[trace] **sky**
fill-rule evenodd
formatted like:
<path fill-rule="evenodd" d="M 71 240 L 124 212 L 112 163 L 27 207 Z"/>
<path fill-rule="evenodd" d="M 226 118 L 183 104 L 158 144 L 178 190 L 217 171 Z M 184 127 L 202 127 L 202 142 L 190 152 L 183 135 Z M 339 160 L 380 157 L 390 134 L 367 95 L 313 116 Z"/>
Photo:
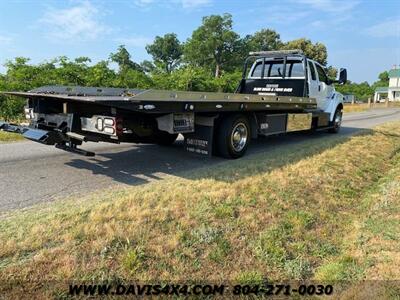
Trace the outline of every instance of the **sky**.
<path fill-rule="evenodd" d="M 135 62 L 150 58 L 145 49 L 146 44 L 152 43 L 156 35 L 160 36 L 172 32 L 176 33 L 180 41 L 184 41 L 191 36 L 192 31 L 201 25 L 202 17 L 214 14 L 230 13 L 233 18 L 233 29 L 242 36 L 267 28 L 276 30 L 284 41 L 305 37 L 315 42 L 323 42 L 328 48 L 328 64 L 337 67 L 345 67 L 348 71 L 348 78 L 352 81 L 373 83 L 380 72 L 391 69 L 395 65 L 400 65 L 400 0 L 346 0 L 283 0 L 279 1 L 245 0 L 107 0 L 92 1 L 86 0 L 18 0 L 0 0 L 0 73 L 5 73 L 4 62 L 18 56 L 29 57 L 34 64 L 63 55 L 73 58 L 81 56 L 89 56 L 93 63 L 105 59 L 122 44 L 126 46 Z"/>

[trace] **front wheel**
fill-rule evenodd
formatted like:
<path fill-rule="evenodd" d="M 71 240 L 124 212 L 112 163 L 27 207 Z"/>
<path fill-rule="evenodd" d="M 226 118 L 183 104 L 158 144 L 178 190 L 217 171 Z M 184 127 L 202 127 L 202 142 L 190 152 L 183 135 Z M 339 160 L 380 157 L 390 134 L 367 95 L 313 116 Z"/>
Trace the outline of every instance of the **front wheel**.
<path fill-rule="evenodd" d="M 335 112 L 334 118 L 333 119 L 332 126 L 328 131 L 328 132 L 333 133 L 338 133 L 340 131 L 342 120 L 342 111 L 339 107 Z"/>
<path fill-rule="evenodd" d="M 222 157 L 229 158 L 237 158 L 242 157 L 245 153 L 249 144 L 251 135 L 250 134 L 250 128 L 248 120 L 246 117 L 239 115 L 233 115 L 227 117 L 223 119 L 217 130 L 216 143 L 218 152 Z"/>

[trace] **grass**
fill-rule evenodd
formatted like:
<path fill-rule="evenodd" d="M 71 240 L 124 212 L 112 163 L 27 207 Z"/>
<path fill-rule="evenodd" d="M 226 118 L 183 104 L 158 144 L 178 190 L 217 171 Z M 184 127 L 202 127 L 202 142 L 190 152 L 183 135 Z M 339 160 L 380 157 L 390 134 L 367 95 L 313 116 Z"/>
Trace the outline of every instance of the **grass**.
<path fill-rule="evenodd" d="M 369 110 L 368 104 L 345 104 L 343 110 L 344 114 L 345 113 L 363 112 Z"/>
<path fill-rule="evenodd" d="M 360 212 L 358 218 L 354 218 L 353 226 L 354 230 L 345 238 L 343 254 L 338 256 L 317 269 L 315 279 L 326 281 L 362 279 L 366 280 L 355 285 L 346 290 L 344 295 L 347 299 L 368 297 L 370 299 L 398 299 L 400 295 L 400 290 L 397 283 L 400 278 L 400 272 L 398 267 L 400 263 L 400 156 L 398 151 L 393 154 L 393 166 L 380 180 L 369 189 L 360 200 Z M 360 291 L 364 292 L 360 296 Z"/>
<path fill-rule="evenodd" d="M 23 136 L 19 134 L 6 132 L 0 130 L 0 143 L 5 142 L 12 142 L 24 140 Z"/>
<path fill-rule="evenodd" d="M 387 105 L 384 103 L 372 103 L 370 107 L 369 107 L 367 103 L 355 104 L 344 104 L 344 109 L 342 110 L 346 113 L 357 112 L 363 112 L 368 110 L 371 108 L 377 108 L 396 107 L 400 107 L 400 103 L 393 102 L 389 102 L 389 106 L 385 106 Z"/>
<path fill-rule="evenodd" d="M 281 147 L 266 153 L 252 155 L 236 161 L 225 161 L 220 164 L 143 186 L 89 195 L 82 199 L 70 199 L 3 216 L 0 222 L 0 291 L 15 298 L 21 295 L 16 283 L 24 283 L 28 293 L 50 298 L 67 292 L 65 281 L 125 281 L 172 282 L 208 280 L 215 282 L 235 282 L 258 283 L 265 279 L 276 280 L 314 279 L 326 282 L 331 281 L 370 279 L 400 279 L 398 268 L 400 257 L 399 230 L 400 122 L 384 125 L 350 138 L 332 135 L 316 139 L 310 138 L 299 144 Z M 396 287 L 388 286 L 381 293 L 397 293 Z M 358 290 L 347 289 L 350 296 Z"/>

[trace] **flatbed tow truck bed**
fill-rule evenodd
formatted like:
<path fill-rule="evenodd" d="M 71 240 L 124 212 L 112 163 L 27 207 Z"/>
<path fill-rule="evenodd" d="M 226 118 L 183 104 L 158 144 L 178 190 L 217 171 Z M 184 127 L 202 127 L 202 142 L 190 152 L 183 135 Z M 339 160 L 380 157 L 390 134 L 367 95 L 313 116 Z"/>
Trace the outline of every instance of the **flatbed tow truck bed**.
<path fill-rule="evenodd" d="M 304 97 L 274 96 L 264 96 L 252 94 L 219 93 L 205 92 L 195 92 L 152 90 L 143 90 L 112 88 L 99 89 L 80 87 L 74 89 L 67 87 L 48 86 L 33 90 L 30 92 L 2 92 L 2 94 L 31 98 L 51 99 L 62 102 L 83 102 L 96 104 L 104 106 L 111 106 L 130 111 L 150 113 L 169 113 L 190 111 L 197 112 L 234 111 L 248 110 L 252 111 L 275 110 L 288 110 L 299 111 L 303 109 L 317 109 L 316 99 Z"/>
<path fill-rule="evenodd" d="M 125 134 L 129 129 L 138 126 L 128 126 L 129 120 L 139 119 L 148 125 L 157 119 L 160 130 L 168 131 L 167 135 L 185 134 L 185 146 L 188 151 L 208 155 L 213 154 L 214 130 L 214 120 L 221 115 L 233 113 L 253 115 L 248 119 L 253 131 L 252 138 L 256 137 L 260 133 L 268 134 L 268 128 L 261 128 L 255 129 L 263 118 L 273 124 L 270 134 L 289 131 L 286 120 L 289 112 L 295 116 L 306 116 L 310 121 L 313 114 L 322 113 L 318 110 L 315 99 L 304 97 L 272 96 L 249 94 L 193 92 L 110 88 L 71 87 L 57 86 L 46 86 L 27 92 L 3 92 L 2 94 L 27 98 L 29 103 L 26 117 L 33 120 L 33 126 L 23 127 L 17 125 L 2 123 L 0 129 L 22 133 L 26 138 L 49 145 L 55 145 L 60 149 L 90 156 L 95 154 L 75 147 L 85 141 L 128 142 L 153 142 L 158 143 L 160 138 L 163 143 L 164 136 L 149 138 L 136 136 L 132 139 Z M 110 134 L 102 137 L 96 128 L 97 118 L 108 119 L 112 118 L 114 125 L 123 118 L 125 123 L 121 132 L 117 132 L 117 128 Z M 181 116 L 180 121 L 184 123 L 180 128 L 168 125 L 160 126 L 162 116 L 172 116 L 172 123 L 176 124 L 175 116 Z M 295 131 L 298 125 L 293 126 L 294 121 L 289 123 Z M 308 125 L 299 129 L 310 129 Z M 55 111 L 48 111 L 48 107 L 53 110 L 58 107 Z M 281 127 L 275 124 L 282 123 Z"/>

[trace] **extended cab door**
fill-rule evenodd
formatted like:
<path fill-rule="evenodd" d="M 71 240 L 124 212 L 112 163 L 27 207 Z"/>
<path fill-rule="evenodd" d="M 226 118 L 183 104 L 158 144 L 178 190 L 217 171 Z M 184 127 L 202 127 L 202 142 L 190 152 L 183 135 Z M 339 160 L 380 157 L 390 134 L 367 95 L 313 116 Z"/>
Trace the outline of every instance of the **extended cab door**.
<path fill-rule="evenodd" d="M 316 98 L 318 107 L 319 108 L 325 111 L 328 107 L 330 98 L 332 97 L 333 89 L 332 85 L 329 84 L 329 80 L 322 66 L 314 61 L 308 60 L 309 76 L 308 80 L 309 84 L 309 97 Z"/>

